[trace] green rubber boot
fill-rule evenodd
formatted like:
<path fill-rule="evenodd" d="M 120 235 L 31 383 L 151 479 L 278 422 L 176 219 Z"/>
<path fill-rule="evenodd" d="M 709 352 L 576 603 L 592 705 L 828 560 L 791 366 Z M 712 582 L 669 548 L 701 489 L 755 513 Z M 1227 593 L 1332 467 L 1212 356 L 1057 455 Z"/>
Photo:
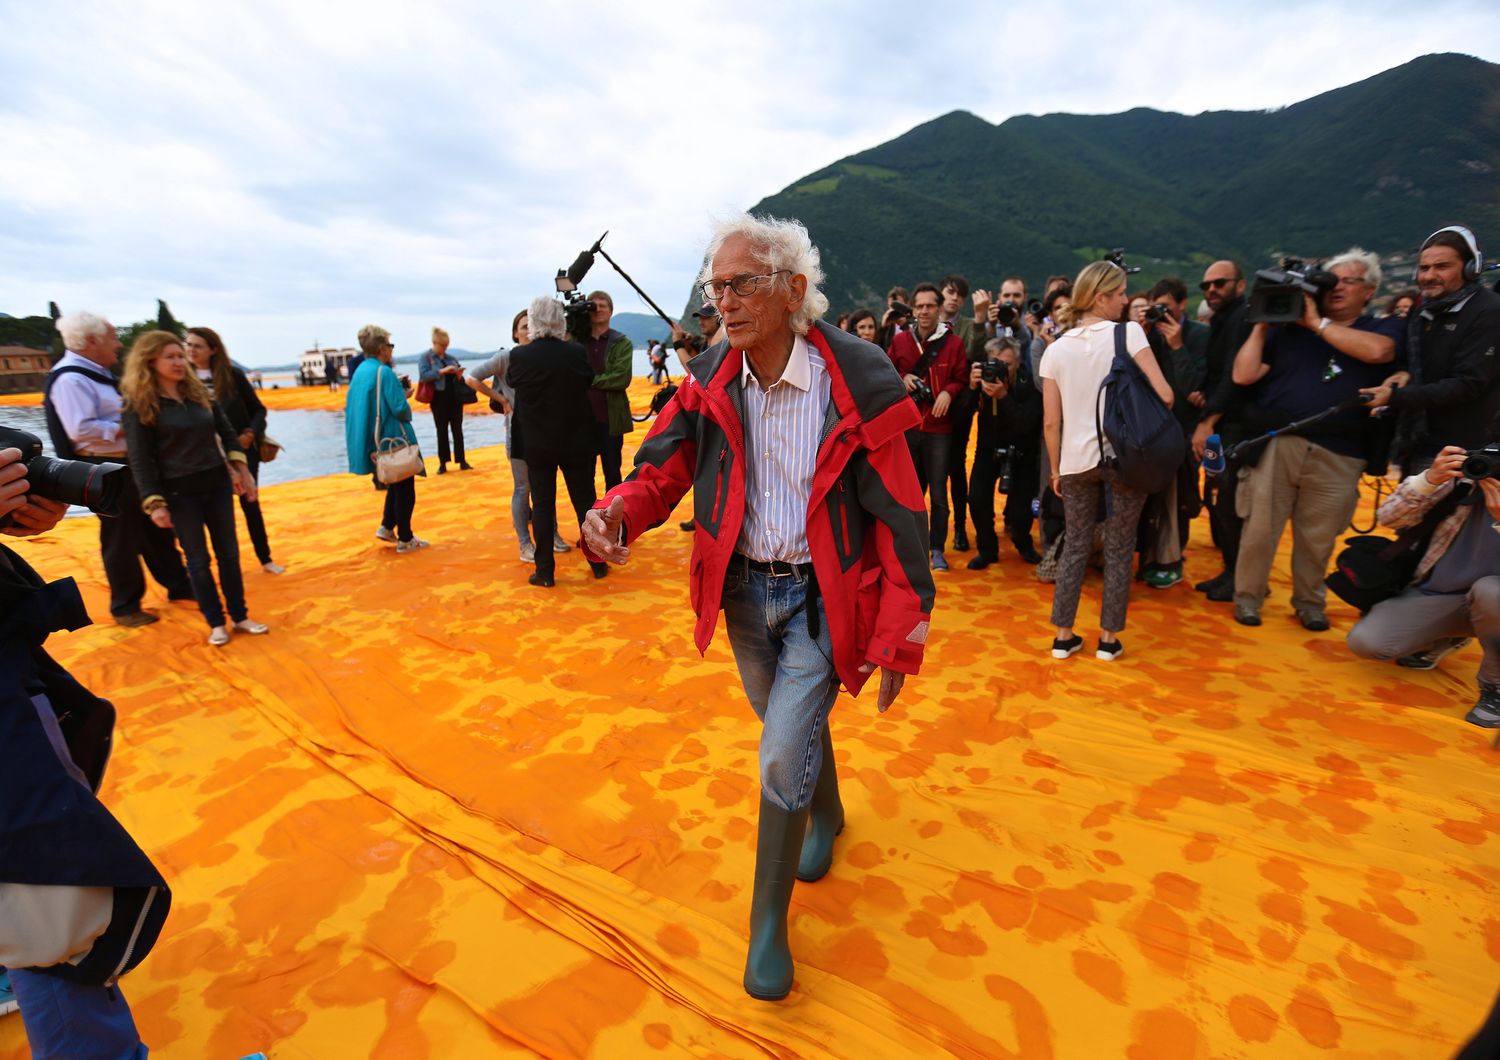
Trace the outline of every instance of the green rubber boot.
<path fill-rule="evenodd" d="M 808 883 L 819 880 L 829 871 L 832 862 L 834 839 L 844 828 L 844 813 L 839 793 L 829 724 L 825 721 L 822 733 L 822 763 L 810 805 L 809 824 L 798 865 L 797 878 Z"/>
<path fill-rule="evenodd" d="M 794 968 L 787 937 L 787 915 L 809 811 L 807 807 L 790 813 L 778 807 L 761 793 L 756 863 L 750 922 L 749 946 L 744 977 L 744 988 L 749 995 L 760 1000 L 777 1001 L 787 997 L 793 984 Z"/>

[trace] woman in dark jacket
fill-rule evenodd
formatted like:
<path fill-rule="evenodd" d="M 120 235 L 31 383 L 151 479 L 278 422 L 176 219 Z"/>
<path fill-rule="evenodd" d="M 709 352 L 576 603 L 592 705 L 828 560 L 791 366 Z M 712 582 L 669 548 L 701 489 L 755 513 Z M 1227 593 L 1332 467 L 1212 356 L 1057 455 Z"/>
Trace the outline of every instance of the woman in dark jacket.
<path fill-rule="evenodd" d="M 434 326 L 432 330 L 432 348 L 422 354 L 419 363 L 419 382 L 432 384 L 434 391 L 430 405 L 436 429 L 439 461 L 438 474 L 445 474 L 450 456 L 449 431 L 452 435 L 452 455 L 461 470 L 472 470 L 466 460 L 462 418 L 464 399 L 473 400 L 473 395 L 463 383 L 463 369 L 457 360 L 446 354 L 450 341 L 448 332 Z"/>
<path fill-rule="evenodd" d="M 185 350 L 197 377 L 226 415 L 246 456 L 249 473 L 258 482 L 258 469 L 261 462 L 260 447 L 265 438 L 267 411 L 244 372 L 232 364 L 220 336 L 211 328 L 194 327 L 186 329 Z M 247 529 L 259 562 L 268 574 L 282 574 L 286 569 L 273 561 L 264 520 L 258 500 L 241 494 L 239 498 Z"/>
<path fill-rule="evenodd" d="M 208 643 L 219 647 L 231 637 L 225 622 L 226 605 L 234 631 L 253 634 L 268 633 L 267 625 L 249 619 L 245 602 L 231 496 L 236 491 L 256 499 L 257 489 L 238 439 L 223 411 L 211 400 L 205 387 L 189 368 L 182 342 L 171 332 L 151 330 L 136 340 L 128 356 L 121 387 L 124 404 L 122 422 L 132 471 L 146 512 L 156 525 L 174 530 L 184 553 L 194 595 L 211 630 Z M 212 541 L 219 577 L 217 586 L 212 575 L 206 534 Z"/>

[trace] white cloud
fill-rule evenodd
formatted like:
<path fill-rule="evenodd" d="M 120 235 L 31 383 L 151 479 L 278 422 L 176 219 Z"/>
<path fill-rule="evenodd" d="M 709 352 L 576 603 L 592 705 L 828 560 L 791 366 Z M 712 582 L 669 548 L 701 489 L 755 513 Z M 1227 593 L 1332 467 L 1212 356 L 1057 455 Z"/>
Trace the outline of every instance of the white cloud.
<path fill-rule="evenodd" d="M 0 175 L 0 311 L 42 312 L 48 299 L 105 312 L 122 322 L 150 315 L 160 295 L 185 319 L 217 325 L 244 362 L 284 362 L 314 338 L 344 344 L 368 320 L 391 327 L 402 349 L 420 348 L 432 323 L 445 323 L 461 347 L 489 348 L 506 341 L 510 316 L 607 227 L 611 253 L 672 313 L 682 305 L 711 212 L 745 207 L 811 171 L 957 107 L 997 122 L 1015 113 L 1110 112 L 1141 106 L 1190 111 L 1278 107 L 1437 50 L 1500 54 L 1500 11 L 1457 3 L 1426 4 L 1419 20 L 1408 5 L 1261 5 L 1252 12 L 1163 3 L 1144 16 L 1114 4 L 1060 11 L 1035 5 L 962 3 L 927 12 L 904 5 L 761 3 L 737 12 L 690 3 L 553 5 L 292 3 L 197 5 L 184 2 L 31 4 L 0 0 L 0 141 L 7 149 Z M 602 261 L 589 280 L 614 291 L 620 310 L 644 308 Z"/>

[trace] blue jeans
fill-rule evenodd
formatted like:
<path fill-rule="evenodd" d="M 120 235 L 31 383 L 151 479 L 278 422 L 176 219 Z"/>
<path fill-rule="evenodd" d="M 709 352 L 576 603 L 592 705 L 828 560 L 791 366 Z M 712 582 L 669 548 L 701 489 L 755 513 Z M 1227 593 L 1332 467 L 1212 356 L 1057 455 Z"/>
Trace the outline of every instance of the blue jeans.
<path fill-rule="evenodd" d="M 831 658 L 832 648 L 821 598 L 817 599 L 819 634 L 816 640 L 809 636 L 805 606 L 810 577 L 791 575 L 776 577 L 746 568 L 743 557 L 732 557 L 724 586 L 723 603 L 726 629 L 747 697 L 763 725 L 759 753 L 762 792 L 772 803 L 789 812 L 809 805 L 821 766 L 821 735 L 837 693 L 838 681 Z"/>
<path fill-rule="evenodd" d="M 194 596 L 205 619 L 211 628 L 225 625 L 225 606 L 232 621 L 242 621 L 247 614 L 235 527 L 233 491 L 227 483 L 222 487 L 206 492 L 172 493 L 166 498 L 174 531 L 182 548 Z M 219 576 L 218 586 L 214 582 L 206 537 L 211 539 Z M 222 606 L 219 593 L 221 587 L 224 598 Z"/>
<path fill-rule="evenodd" d="M 76 983 L 37 971 L 11 968 L 10 975 L 34 1060 L 68 1060 L 85 1057 L 107 1060 L 145 1060 L 149 1051 L 141 1041 L 128 1006 L 118 987 Z"/>
<path fill-rule="evenodd" d="M 509 461 L 513 476 L 514 487 L 511 499 L 511 516 L 519 542 L 524 544 L 530 541 L 530 529 L 531 511 L 529 502 L 530 492 L 526 461 L 511 457 Z"/>

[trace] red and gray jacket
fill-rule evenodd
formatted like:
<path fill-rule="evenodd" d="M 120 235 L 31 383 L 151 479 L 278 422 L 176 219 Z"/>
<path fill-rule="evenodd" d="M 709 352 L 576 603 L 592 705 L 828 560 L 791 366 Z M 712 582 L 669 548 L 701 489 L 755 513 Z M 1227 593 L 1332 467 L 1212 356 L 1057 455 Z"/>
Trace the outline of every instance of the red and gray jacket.
<path fill-rule="evenodd" d="M 858 669 L 865 662 L 908 674 L 919 672 L 935 591 L 928 563 L 928 533 L 925 503 L 904 436 L 920 419 L 888 357 L 877 347 L 819 321 L 805 337 L 823 356 L 831 379 L 831 400 L 822 431 L 807 513 L 807 539 L 830 633 L 837 676 L 847 690 L 857 694 L 868 675 Z M 710 644 L 717 621 L 726 571 L 740 534 L 745 508 L 742 353 L 723 342 L 691 360 L 686 380 L 660 414 L 637 452 L 633 474 L 596 504 L 603 509 L 617 496 L 622 499 L 626 543 L 664 522 L 690 487 L 694 494 L 694 545 L 690 566 L 690 597 L 697 619 L 694 638 L 701 653 Z"/>

